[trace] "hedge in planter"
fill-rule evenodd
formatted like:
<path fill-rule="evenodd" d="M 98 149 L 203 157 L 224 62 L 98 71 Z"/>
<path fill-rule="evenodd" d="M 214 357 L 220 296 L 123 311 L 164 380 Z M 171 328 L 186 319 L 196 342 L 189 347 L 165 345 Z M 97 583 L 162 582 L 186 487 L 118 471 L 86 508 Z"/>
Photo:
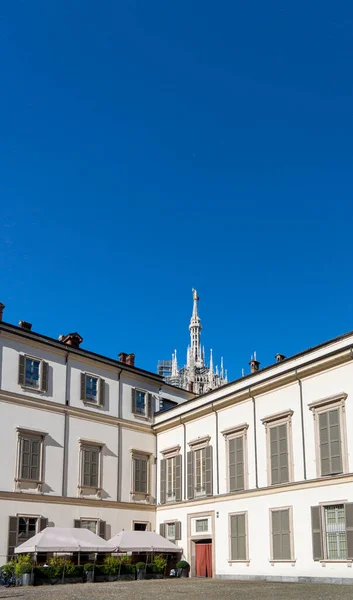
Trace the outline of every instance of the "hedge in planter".
<path fill-rule="evenodd" d="M 190 566 L 188 562 L 184 560 L 180 560 L 182 561 L 177 562 L 176 567 L 178 575 L 178 577 L 188 577 L 189 573 Z"/>

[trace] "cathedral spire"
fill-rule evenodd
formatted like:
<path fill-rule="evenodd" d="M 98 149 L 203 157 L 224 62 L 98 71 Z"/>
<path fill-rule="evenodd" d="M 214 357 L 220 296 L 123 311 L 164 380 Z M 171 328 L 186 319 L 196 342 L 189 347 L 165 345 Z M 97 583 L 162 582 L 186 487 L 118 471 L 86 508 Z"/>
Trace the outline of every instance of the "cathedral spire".
<path fill-rule="evenodd" d="M 196 289 L 192 289 L 193 297 L 193 310 L 192 315 L 189 326 L 191 342 L 191 347 L 190 352 L 194 360 L 194 362 L 201 366 L 203 362 L 202 360 L 202 356 L 200 340 L 201 330 L 202 328 L 200 318 L 198 314 L 198 306 L 197 304 L 199 300 Z"/>

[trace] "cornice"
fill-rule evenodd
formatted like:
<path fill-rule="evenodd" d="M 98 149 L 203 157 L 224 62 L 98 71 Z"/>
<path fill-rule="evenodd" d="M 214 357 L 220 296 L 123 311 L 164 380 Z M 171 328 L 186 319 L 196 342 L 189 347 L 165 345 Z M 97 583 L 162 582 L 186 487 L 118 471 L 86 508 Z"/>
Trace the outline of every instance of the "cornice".
<path fill-rule="evenodd" d="M 37 494 L 33 494 L 21 492 L 12 492 L 0 491 L 0 500 L 6 500 L 14 502 L 25 502 L 49 504 L 56 504 L 78 506 L 84 506 L 104 508 L 110 508 L 126 510 L 146 511 L 155 512 L 156 506 L 155 504 L 120 502 L 108 500 L 90 499 L 85 498 L 65 497 L 51 495 Z"/>

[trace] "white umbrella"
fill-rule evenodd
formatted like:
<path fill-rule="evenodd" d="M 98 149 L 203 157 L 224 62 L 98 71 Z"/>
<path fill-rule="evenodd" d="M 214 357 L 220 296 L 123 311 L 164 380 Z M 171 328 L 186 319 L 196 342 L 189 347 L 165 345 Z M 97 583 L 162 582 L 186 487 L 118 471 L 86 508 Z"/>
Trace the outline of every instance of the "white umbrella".
<path fill-rule="evenodd" d="M 116 552 L 124 553 L 129 552 L 150 552 L 173 553 L 177 553 L 182 552 L 182 549 L 175 545 L 175 544 L 154 532 L 138 531 L 122 531 L 109 540 L 109 544 L 114 546 Z"/>
<path fill-rule="evenodd" d="M 90 552 L 95 553 L 102 552 L 109 553 L 115 551 L 115 546 L 100 537 L 87 529 L 82 528 L 70 528 L 48 527 L 22 544 L 15 548 L 15 553 L 53 552 Z"/>

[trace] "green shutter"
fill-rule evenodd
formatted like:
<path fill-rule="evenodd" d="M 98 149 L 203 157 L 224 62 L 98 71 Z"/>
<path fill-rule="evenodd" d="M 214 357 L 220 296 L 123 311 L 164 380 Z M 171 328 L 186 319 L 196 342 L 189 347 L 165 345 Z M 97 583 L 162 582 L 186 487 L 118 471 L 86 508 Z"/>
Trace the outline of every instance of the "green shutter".
<path fill-rule="evenodd" d="M 287 423 L 281 425 L 270 427 L 270 452 L 271 474 L 271 484 L 274 485 L 281 483 L 289 482 L 288 448 L 288 434 Z"/>
<path fill-rule="evenodd" d="M 176 502 L 180 502 L 182 499 L 182 457 L 180 454 L 175 457 L 175 498 Z"/>
<path fill-rule="evenodd" d="M 85 373 L 81 373 L 81 391 L 80 396 L 82 401 L 85 401 L 86 399 L 86 377 Z"/>
<path fill-rule="evenodd" d="M 244 459 L 243 436 L 237 436 L 239 437 L 228 439 L 228 458 L 229 480 L 229 491 L 233 492 L 245 489 L 244 488 Z"/>
<path fill-rule="evenodd" d="M 331 474 L 335 474 L 342 473 L 341 441 L 340 424 L 340 413 L 339 408 L 329 411 L 328 416 L 330 447 L 331 469 Z"/>
<path fill-rule="evenodd" d="M 19 356 L 19 366 L 18 381 L 19 385 L 25 385 L 25 356 L 21 354 Z"/>
<path fill-rule="evenodd" d="M 160 534 L 162 537 L 166 537 L 166 524 L 164 523 L 160 523 L 159 530 Z"/>
<path fill-rule="evenodd" d="M 345 506 L 346 533 L 347 541 L 347 559 L 353 559 L 353 503 L 347 503 Z"/>
<path fill-rule="evenodd" d="M 106 535 L 106 521 L 100 520 L 99 523 L 99 536 L 104 539 L 105 539 Z"/>
<path fill-rule="evenodd" d="M 283 510 L 275 510 L 271 512 L 272 518 L 272 560 L 291 560 L 291 543 L 290 520 L 289 508 Z"/>
<path fill-rule="evenodd" d="M 319 431 L 320 449 L 320 453 L 321 475 L 323 476 L 331 474 L 330 455 L 329 435 L 328 424 L 328 412 L 323 413 L 319 413 Z"/>
<path fill-rule="evenodd" d="M 274 485 L 279 483 L 279 467 L 278 444 L 278 427 L 270 427 L 270 455 L 271 477 L 271 484 Z"/>
<path fill-rule="evenodd" d="M 17 546 L 18 524 L 18 517 L 11 517 L 10 515 L 9 519 L 9 523 L 8 544 L 8 554 L 7 558 L 8 562 L 12 557 L 13 559 L 15 547 Z"/>
<path fill-rule="evenodd" d="M 194 455 L 193 451 L 189 451 L 187 454 L 187 499 L 193 499 L 194 497 Z"/>
<path fill-rule="evenodd" d="M 47 362 L 43 361 L 42 364 L 42 373 L 41 388 L 43 392 L 48 392 L 49 376 L 49 365 Z"/>
<path fill-rule="evenodd" d="M 99 404 L 100 406 L 104 406 L 105 400 L 105 381 L 103 378 L 99 378 Z"/>
<path fill-rule="evenodd" d="M 136 412 L 136 392 L 135 388 L 131 388 L 131 393 L 132 405 L 131 410 L 134 415 Z"/>
<path fill-rule="evenodd" d="M 205 484 L 206 496 L 213 496 L 213 447 L 210 445 L 205 448 L 205 460 L 206 464 L 205 473 Z"/>
<path fill-rule="evenodd" d="M 246 516 L 244 512 L 243 514 L 231 515 L 230 519 L 231 537 L 231 560 L 247 560 L 246 541 Z"/>
<path fill-rule="evenodd" d="M 312 506 L 311 509 L 312 540 L 313 556 L 314 561 L 323 560 L 323 540 L 322 525 L 321 510 L 321 506 Z"/>
<path fill-rule="evenodd" d="M 166 501 L 166 459 L 162 459 L 160 462 L 160 503 L 165 505 Z"/>
<path fill-rule="evenodd" d="M 175 539 L 176 541 L 181 540 L 182 536 L 181 529 L 181 523 L 180 521 L 176 521 L 175 524 Z"/>
<path fill-rule="evenodd" d="M 151 393 L 147 393 L 147 417 L 148 419 L 152 419 L 153 415 L 153 398 Z"/>

